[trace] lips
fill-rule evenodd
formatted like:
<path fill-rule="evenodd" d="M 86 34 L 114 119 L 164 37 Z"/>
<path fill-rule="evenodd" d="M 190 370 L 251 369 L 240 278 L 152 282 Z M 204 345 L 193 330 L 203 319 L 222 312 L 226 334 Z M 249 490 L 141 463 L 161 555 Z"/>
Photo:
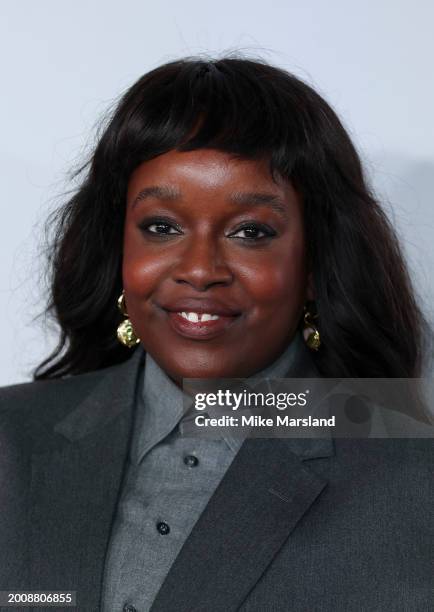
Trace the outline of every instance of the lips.
<path fill-rule="evenodd" d="M 190 298 L 183 298 L 160 306 L 167 312 L 169 323 L 173 330 L 180 335 L 188 338 L 205 340 L 215 337 L 224 332 L 236 322 L 240 316 L 241 312 L 232 306 L 225 304 L 218 300 Z"/>
<path fill-rule="evenodd" d="M 193 312 L 199 314 L 205 314 L 218 315 L 224 317 L 229 317 L 241 314 L 241 311 L 235 307 L 215 299 L 203 298 L 182 298 L 169 302 L 159 304 L 162 308 L 170 312 Z"/>

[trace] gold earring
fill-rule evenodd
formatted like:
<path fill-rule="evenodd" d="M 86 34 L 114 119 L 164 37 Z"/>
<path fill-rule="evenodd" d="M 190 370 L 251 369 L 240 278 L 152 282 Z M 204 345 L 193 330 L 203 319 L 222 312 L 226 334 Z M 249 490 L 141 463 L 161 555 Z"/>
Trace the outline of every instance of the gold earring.
<path fill-rule="evenodd" d="M 140 342 L 139 338 L 137 337 L 135 333 L 131 322 L 126 311 L 124 290 L 122 292 L 117 301 L 118 308 L 122 314 L 126 317 L 119 325 L 117 329 L 117 338 L 121 343 L 129 348 L 131 348 Z"/>
<path fill-rule="evenodd" d="M 312 313 L 305 307 L 303 332 L 303 336 L 305 341 L 307 345 L 311 350 L 318 351 L 321 345 L 321 341 L 320 334 L 318 329 L 312 320 L 318 318 L 318 315 Z"/>

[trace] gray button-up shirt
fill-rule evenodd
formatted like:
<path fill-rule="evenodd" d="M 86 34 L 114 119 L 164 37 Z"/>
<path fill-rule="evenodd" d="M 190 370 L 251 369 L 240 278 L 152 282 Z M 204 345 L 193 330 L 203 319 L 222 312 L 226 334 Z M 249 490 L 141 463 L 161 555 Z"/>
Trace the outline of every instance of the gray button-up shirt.
<path fill-rule="evenodd" d="M 102 612 L 120 612 L 127 603 L 140 612 L 149 610 L 170 568 L 195 524 L 237 453 L 243 440 L 227 436 L 217 439 L 181 437 L 180 430 L 184 416 L 183 393 L 156 363 L 148 353 L 135 413 L 135 420 L 126 478 L 119 504 L 106 559 L 102 597 Z M 254 376 L 254 378 L 281 378 L 287 376 L 299 350 L 301 336 L 298 332 L 283 354 L 271 365 Z"/>

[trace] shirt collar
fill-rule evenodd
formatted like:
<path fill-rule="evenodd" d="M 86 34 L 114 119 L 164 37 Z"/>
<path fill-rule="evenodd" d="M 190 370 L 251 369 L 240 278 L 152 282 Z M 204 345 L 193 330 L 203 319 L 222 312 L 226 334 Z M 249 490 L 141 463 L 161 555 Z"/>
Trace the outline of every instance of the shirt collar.
<path fill-rule="evenodd" d="M 190 404 L 191 399 L 176 385 L 155 361 L 150 354 L 146 353 L 145 365 L 138 396 L 139 400 L 136 415 L 135 434 L 132 442 L 131 457 L 132 463 L 139 464 L 147 452 L 166 437 L 179 425 L 179 429 L 182 434 L 182 421 L 193 418 L 190 414 L 185 416 L 186 407 Z M 304 348 L 304 344 L 300 332 L 297 332 L 292 340 L 284 351 L 273 363 L 249 378 L 283 378 L 288 376 L 296 363 L 297 357 Z M 225 433 L 222 437 L 233 452 L 238 452 L 243 440 Z"/>

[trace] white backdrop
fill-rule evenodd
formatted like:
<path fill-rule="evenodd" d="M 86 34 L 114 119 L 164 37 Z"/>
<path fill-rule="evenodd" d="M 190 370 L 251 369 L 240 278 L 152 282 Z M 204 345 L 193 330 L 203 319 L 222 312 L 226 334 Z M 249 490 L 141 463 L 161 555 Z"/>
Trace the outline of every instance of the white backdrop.
<path fill-rule="evenodd" d="M 95 123 L 114 100 L 143 73 L 162 63 L 186 55 L 239 50 L 262 57 L 301 76 L 320 91 L 343 119 L 362 155 L 377 191 L 400 231 L 416 284 L 432 321 L 433 317 L 434 217 L 434 131 L 432 117 L 434 107 L 433 56 L 434 3 L 429 0 L 382 0 L 367 3 L 339 0 L 293 1 L 221 0 L 214 2 L 195 0 L 149 2 L 134 0 L 61 0 L 2 0 L 0 7 L 0 54 L 2 94 L 0 100 L 1 235 L 0 239 L 1 317 L 0 385 L 29 380 L 32 369 L 54 345 L 54 335 L 35 318 L 43 306 L 42 258 L 43 222 L 49 210 L 63 201 L 62 195 L 68 188 L 66 173 L 81 160 L 86 147 L 91 147 Z"/>

